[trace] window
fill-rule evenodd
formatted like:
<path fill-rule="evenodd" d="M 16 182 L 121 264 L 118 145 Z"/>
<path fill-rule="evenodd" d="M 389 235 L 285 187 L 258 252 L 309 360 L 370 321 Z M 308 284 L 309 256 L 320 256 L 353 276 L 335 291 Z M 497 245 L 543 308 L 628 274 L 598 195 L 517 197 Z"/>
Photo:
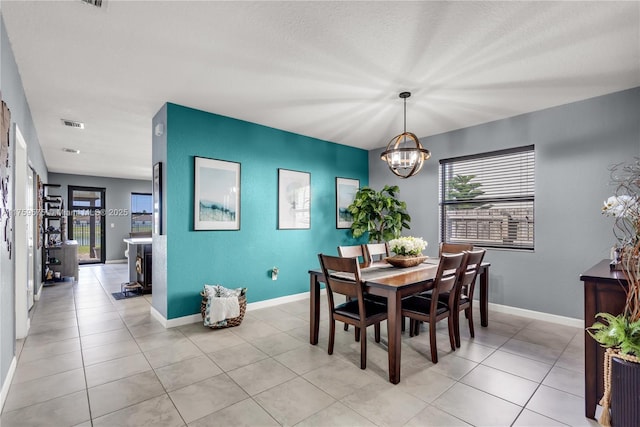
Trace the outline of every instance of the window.
<path fill-rule="evenodd" d="M 534 178 L 535 160 L 534 145 L 474 155 L 440 160 L 439 196 L 440 200 L 440 232 L 442 241 L 452 243 L 472 243 L 474 246 L 528 250 L 534 250 Z"/>
<path fill-rule="evenodd" d="M 151 232 L 152 228 L 152 195 L 149 193 L 131 193 L 131 232 Z"/>

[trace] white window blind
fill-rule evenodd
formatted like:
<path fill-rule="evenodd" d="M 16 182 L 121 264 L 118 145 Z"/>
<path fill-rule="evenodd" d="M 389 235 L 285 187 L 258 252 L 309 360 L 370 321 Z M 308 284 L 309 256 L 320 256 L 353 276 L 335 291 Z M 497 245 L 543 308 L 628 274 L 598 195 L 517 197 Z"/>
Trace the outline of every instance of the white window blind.
<path fill-rule="evenodd" d="M 528 250 L 534 250 L 535 151 L 534 145 L 468 156 L 440 160 L 439 196 L 440 200 L 440 229 L 442 241 L 452 243 L 471 243 L 475 246 Z"/>

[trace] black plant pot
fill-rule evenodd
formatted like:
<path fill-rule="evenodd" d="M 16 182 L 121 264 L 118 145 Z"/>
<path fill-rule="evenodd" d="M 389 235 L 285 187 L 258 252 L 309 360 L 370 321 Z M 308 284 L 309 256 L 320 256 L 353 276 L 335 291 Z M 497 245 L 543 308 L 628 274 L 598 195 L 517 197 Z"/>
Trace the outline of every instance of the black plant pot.
<path fill-rule="evenodd" d="M 636 427 L 640 426 L 640 363 L 629 362 L 624 360 L 613 357 L 611 361 L 611 423 L 612 427 Z"/>

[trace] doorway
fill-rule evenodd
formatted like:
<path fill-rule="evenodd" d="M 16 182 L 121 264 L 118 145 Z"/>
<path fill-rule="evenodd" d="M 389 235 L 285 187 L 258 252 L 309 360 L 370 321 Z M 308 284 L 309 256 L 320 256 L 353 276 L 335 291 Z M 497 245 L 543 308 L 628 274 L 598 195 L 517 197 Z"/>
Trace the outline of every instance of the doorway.
<path fill-rule="evenodd" d="M 92 264 L 105 262 L 105 197 L 106 189 L 96 187 L 68 186 L 68 197 L 69 209 L 71 213 L 69 217 L 69 238 L 78 242 L 78 254 L 79 264 Z"/>
<path fill-rule="evenodd" d="M 16 145 L 15 152 L 15 213 L 14 217 L 15 279 L 15 334 L 18 339 L 26 337 L 28 333 L 30 322 L 28 312 L 33 304 L 34 293 L 33 270 L 33 243 L 32 239 L 33 203 L 29 180 L 31 171 L 28 165 L 27 145 L 17 123 L 14 128 Z"/>

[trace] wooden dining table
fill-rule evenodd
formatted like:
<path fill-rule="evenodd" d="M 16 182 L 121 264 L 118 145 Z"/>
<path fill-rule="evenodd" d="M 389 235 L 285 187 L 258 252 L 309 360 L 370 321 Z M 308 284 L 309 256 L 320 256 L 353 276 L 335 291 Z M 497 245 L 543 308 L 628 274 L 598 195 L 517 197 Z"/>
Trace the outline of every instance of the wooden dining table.
<path fill-rule="evenodd" d="M 389 381 L 394 384 L 400 383 L 401 361 L 401 333 L 402 311 L 401 302 L 404 297 L 428 290 L 433 288 L 434 279 L 437 269 L 438 259 L 430 259 L 416 268 L 400 269 L 390 266 L 383 266 L 389 274 L 381 273 L 381 266 L 374 265 L 370 267 L 362 269 L 361 275 L 367 293 L 387 297 L 388 315 L 387 323 L 388 333 L 388 347 Z M 324 275 L 320 269 L 309 270 L 310 280 L 310 343 L 314 345 L 318 344 L 320 306 L 320 284 L 325 282 Z M 483 262 L 479 271 L 481 326 L 488 326 L 488 280 L 490 263 Z"/>

